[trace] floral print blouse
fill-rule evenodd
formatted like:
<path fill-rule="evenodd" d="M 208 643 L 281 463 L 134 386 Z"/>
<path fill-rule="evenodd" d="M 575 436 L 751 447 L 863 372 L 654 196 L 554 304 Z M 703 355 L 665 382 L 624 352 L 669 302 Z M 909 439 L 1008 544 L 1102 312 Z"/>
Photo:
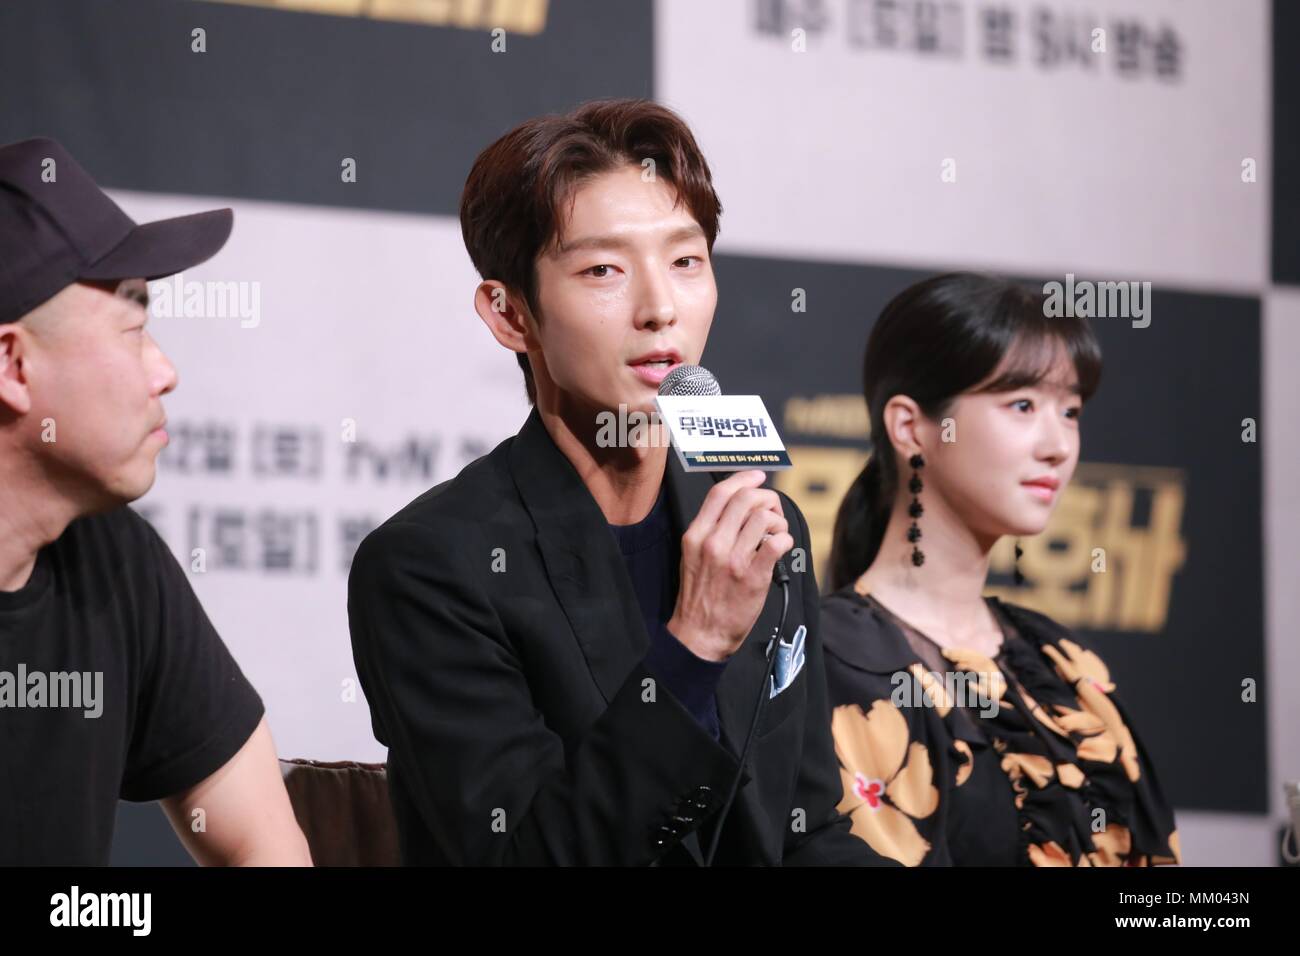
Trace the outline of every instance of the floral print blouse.
<path fill-rule="evenodd" d="M 965 649 L 944 649 L 885 608 L 874 596 L 859 594 L 851 584 L 823 599 L 821 622 L 834 738 L 844 790 L 838 809 L 852 819 L 852 831 L 881 854 L 909 865 L 1141 866 L 1181 862 L 1173 814 L 1161 792 L 1152 764 L 1117 698 L 1106 664 L 1082 639 L 1045 616 L 991 597 L 985 598 L 1003 629 L 1003 641 L 994 659 Z"/>

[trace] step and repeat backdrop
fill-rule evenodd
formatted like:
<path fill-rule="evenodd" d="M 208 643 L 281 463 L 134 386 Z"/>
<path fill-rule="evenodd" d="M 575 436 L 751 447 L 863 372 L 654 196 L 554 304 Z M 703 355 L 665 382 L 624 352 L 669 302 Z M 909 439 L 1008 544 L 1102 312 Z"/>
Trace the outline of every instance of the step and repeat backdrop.
<path fill-rule="evenodd" d="M 706 153 L 725 209 L 714 261 L 721 297 L 705 361 L 729 392 L 760 392 L 780 421 L 796 467 L 777 481 L 808 515 L 820 572 L 839 500 L 871 449 L 860 378 L 861 354 L 879 308 L 903 287 L 931 273 L 962 267 L 1006 273 L 1033 285 L 1119 283 L 1142 312 L 1107 310 L 1103 295 L 1093 322 L 1106 354 L 1102 388 L 1084 415 L 1082 463 L 1046 534 L 1023 541 L 1026 585 L 1012 585 L 1009 549 L 997 549 L 989 592 L 1043 610 L 1098 640 L 1178 808 L 1189 863 L 1273 863 L 1283 774 L 1295 778 L 1298 714 L 1282 671 L 1300 611 L 1289 593 L 1266 603 L 1297 555 L 1268 530 L 1296 511 L 1298 393 L 1280 354 L 1300 347 L 1300 188 L 1281 169 L 1300 155 L 1300 74 L 1281 59 L 1300 37 L 1300 15 L 1262 0 L 714 0 L 441 0 L 242 0 L 238 2 L 18 0 L 0 6 L 0 142 L 44 134 L 58 137 L 137 221 L 232 205 L 236 227 L 224 252 L 199 268 L 153 285 L 153 333 L 181 372 L 156 486 L 137 506 L 166 538 L 240 664 L 263 695 L 282 756 L 382 760 L 350 657 L 344 584 L 355 545 L 390 513 L 514 433 L 528 414 L 517 364 L 485 332 L 471 305 L 477 277 L 463 248 L 455 210 L 473 156 L 520 120 L 604 96 L 652 96 L 685 116 Z M 1095 548 L 1106 549 L 1106 572 L 1094 571 Z"/>

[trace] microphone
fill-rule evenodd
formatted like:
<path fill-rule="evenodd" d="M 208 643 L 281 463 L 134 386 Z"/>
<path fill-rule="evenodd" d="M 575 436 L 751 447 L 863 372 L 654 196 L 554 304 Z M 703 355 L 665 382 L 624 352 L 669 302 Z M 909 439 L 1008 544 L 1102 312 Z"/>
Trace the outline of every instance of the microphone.
<path fill-rule="evenodd" d="M 659 395 L 682 396 L 720 396 L 722 392 L 715 376 L 705 368 L 695 365 L 682 364 L 670 371 L 660 384 Z"/>
<path fill-rule="evenodd" d="M 778 558 L 773 569 L 773 583 L 782 587 L 782 607 L 780 616 L 766 647 L 767 667 L 754 708 L 750 725 L 740 753 L 738 769 L 732 780 L 726 799 L 718 814 L 712 838 L 705 854 L 704 862 L 706 867 L 711 867 L 718 848 L 722 829 L 738 791 L 740 779 L 744 772 L 762 711 L 769 697 L 769 689 L 778 655 L 773 650 L 784 628 L 789 606 L 789 575 L 782 560 Z M 659 393 L 662 396 L 702 397 L 722 397 L 720 385 L 711 372 L 697 365 L 681 365 L 670 372 L 660 384 Z M 730 469 L 700 469 L 709 471 L 715 483 L 723 479 Z"/>
<path fill-rule="evenodd" d="M 693 397 L 719 397 L 723 394 L 716 378 L 709 370 L 697 365 L 682 364 L 672 370 L 661 383 L 658 392 L 662 396 Z M 778 558 L 773 569 L 773 582 L 785 586 L 789 581 L 789 576 L 782 559 Z M 708 470 L 715 484 L 727 477 L 728 470 Z"/>

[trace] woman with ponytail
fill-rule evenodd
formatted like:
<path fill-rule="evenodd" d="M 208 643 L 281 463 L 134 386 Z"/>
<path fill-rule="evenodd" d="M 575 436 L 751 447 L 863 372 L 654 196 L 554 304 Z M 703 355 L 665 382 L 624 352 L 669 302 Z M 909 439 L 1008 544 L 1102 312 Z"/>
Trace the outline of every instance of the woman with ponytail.
<path fill-rule="evenodd" d="M 1083 638 L 1043 615 L 983 594 L 992 546 L 1003 536 L 1026 537 L 1043 531 L 1079 460 L 1081 409 L 1100 383 L 1101 352 L 1086 318 L 1045 316 L 1042 295 L 1000 278 L 955 272 L 929 279 L 904 290 L 887 305 L 870 333 L 864 360 L 864 385 L 874 445 L 870 459 L 842 502 L 836 521 L 827 596 L 821 618 L 833 729 L 844 792 L 838 808 L 852 819 L 853 831 L 879 853 L 908 865 L 1148 865 L 1180 862 L 1174 818 L 1104 662 Z"/>

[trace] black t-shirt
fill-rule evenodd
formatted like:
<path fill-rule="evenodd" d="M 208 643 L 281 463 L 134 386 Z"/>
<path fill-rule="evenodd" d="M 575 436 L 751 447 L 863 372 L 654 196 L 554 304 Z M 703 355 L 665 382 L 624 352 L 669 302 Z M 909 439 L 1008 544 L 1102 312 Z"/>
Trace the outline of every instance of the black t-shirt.
<path fill-rule="evenodd" d="M 47 864 L 108 864 L 117 800 L 153 801 L 185 791 L 219 769 L 244 745 L 262 718 L 263 704 L 213 629 L 179 564 L 148 522 L 126 507 L 73 522 L 58 540 L 40 551 L 29 582 L 18 591 L 0 593 L 0 865 Z"/>

